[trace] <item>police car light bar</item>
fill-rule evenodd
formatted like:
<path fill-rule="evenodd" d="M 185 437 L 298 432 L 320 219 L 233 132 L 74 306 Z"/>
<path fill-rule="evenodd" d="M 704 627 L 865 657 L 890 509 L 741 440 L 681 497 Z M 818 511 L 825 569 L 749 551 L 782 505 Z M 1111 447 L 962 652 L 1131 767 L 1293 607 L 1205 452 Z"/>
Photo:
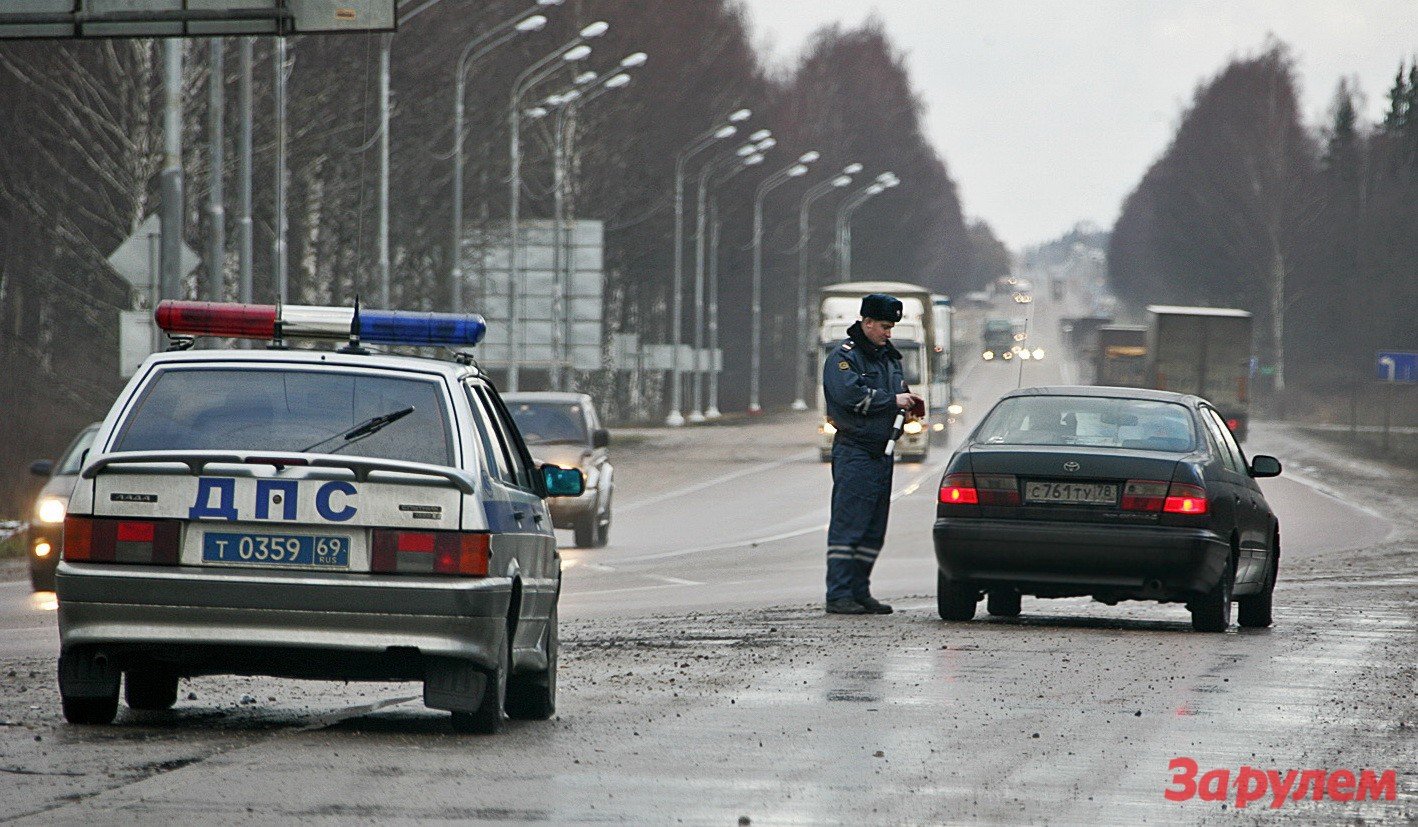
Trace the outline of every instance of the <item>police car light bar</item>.
<path fill-rule="evenodd" d="M 486 331 L 486 323 L 480 315 L 360 309 L 358 330 L 350 330 L 355 317 L 353 308 L 288 305 L 282 306 L 190 301 L 163 300 L 154 314 L 159 328 L 171 335 L 206 336 L 271 340 L 279 338 L 348 339 L 355 332 L 364 343 L 415 346 L 471 346 L 480 343 Z"/>

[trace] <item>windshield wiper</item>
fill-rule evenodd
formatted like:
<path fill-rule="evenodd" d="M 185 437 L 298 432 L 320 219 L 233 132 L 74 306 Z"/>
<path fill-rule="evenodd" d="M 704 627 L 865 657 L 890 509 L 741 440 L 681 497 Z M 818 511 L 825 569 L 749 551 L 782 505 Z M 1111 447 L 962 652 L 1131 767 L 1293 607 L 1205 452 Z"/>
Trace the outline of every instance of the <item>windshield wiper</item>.
<path fill-rule="evenodd" d="M 310 452 L 317 447 L 337 439 L 343 438 L 345 442 L 331 450 L 332 453 L 373 434 L 396 421 L 414 412 L 415 408 L 411 406 L 406 408 L 373 417 L 348 430 L 323 439 L 300 450 L 300 453 Z"/>

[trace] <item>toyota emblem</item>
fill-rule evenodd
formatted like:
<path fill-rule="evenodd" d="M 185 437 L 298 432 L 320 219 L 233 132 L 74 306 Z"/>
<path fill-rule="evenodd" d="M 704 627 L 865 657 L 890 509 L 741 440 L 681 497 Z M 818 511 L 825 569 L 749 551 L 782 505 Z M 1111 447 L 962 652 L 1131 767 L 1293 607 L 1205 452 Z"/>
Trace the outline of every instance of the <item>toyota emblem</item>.
<path fill-rule="evenodd" d="M 1064 464 L 1063 467 L 1066 471 L 1073 472 L 1077 472 L 1080 468 L 1080 464 L 1075 461 L 1069 461 Z"/>

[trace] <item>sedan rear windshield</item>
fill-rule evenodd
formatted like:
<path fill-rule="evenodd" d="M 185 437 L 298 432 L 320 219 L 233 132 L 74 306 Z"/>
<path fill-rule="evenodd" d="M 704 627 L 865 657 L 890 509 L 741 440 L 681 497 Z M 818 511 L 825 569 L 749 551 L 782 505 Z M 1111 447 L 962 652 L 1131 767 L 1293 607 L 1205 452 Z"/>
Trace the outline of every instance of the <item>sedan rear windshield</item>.
<path fill-rule="evenodd" d="M 167 369 L 149 385 L 123 425 L 114 451 L 202 450 L 309 451 L 452 465 L 452 442 L 440 385 L 436 381 L 352 373 L 282 369 Z M 346 440 L 343 435 L 376 417 L 399 413 L 409 408 L 414 409 L 366 436 Z"/>
<path fill-rule="evenodd" d="M 1148 400 L 1075 396 L 1025 396 L 1005 398 L 990 413 L 976 431 L 974 441 L 987 444 L 1039 445 L 1075 445 L 1126 448 L 1185 453 L 1195 449 L 1196 438 L 1189 409 L 1179 404 Z"/>

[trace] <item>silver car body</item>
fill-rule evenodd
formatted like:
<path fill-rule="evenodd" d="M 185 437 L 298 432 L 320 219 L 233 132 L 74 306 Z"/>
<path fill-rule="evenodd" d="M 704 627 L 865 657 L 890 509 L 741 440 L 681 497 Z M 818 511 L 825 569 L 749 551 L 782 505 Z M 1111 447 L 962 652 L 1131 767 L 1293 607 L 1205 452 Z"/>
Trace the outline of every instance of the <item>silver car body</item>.
<path fill-rule="evenodd" d="M 581 496 L 560 498 L 550 502 L 550 509 L 555 528 L 572 528 L 578 520 L 592 514 L 601 515 L 609 522 L 615 470 L 609 461 L 607 447 L 594 447 L 589 436 L 602 427 L 591 396 L 583 393 L 547 391 L 508 393 L 502 396 L 516 417 L 516 407 L 521 403 L 575 406 L 583 419 L 584 429 L 587 439 L 582 443 L 540 444 L 534 435 L 525 433 L 529 450 L 535 459 L 567 468 L 580 468 L 585 478 L 585 490 Z"/>
<path fill-rule="evenodd" d="M 177 565 L 60 561 L 57 573 L 61 653 L 101 654 L 110 671 L 154 661 L 182 675 L 227 673 L 343 679 L 424 680 L 427 705 L 456 711 L 478 700 L 451 700 L 468 668 L 495 670 L 510 643 L 510 672 L 546 670 L 554 659 L 555 611 L 560 585 L 560 561 L 545 504 L 533 485 L 517 484 L 506 459 L 489 455 L 521 444 L 514 431 L 509 443 L 500 443 L 494 392 L 473 366 L 411 357 L 317 351 L 199 350 L 154 355 L 142 366 L 105 417 L 68 508 L 71 516 L 169 520 L 180 527 Z M 450 466 L 351 455 L 238 450 L 122 452 L 114 449 L 145 390 L 170 370 L 283 369 L 426 381 L 436 388 L 450 432 Z M 371 538 L 376 530 L 490 532 L 487 577 L 371 572 Z M 248 560 L 223 565 L 203 558 L 205 536 L 275 533 L 286 536 L 338 536 L 348 543 L 348 569 L 275 568 Z M 71 669 L 70 685 L 82 694 L 87 676 Z"/>

